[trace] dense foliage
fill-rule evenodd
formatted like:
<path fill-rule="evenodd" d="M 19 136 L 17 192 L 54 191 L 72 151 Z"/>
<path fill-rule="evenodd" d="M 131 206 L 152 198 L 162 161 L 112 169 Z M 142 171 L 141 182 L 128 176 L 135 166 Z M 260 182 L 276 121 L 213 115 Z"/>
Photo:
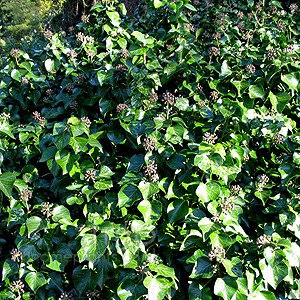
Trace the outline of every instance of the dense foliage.
<path fill-rule="evenodd" d="M 14 48 L 2 62 L 3 68 L 0 72 L 0 168 L 0 219 L 0 265 L 2 270 L 0 299 L 160 299 L 299 299 L 300 221 L 300 177 L 299 90 L 299 9 L 292 3 L 287 11 L 282 9 L 280 2 L 260 3 L 249 0 L 243 4 L 238 1 L 221 4 L 183 0 L 170 1 L 152 0 L 141 5 L 136 17 L 128 18 L 124 4 L 117 6 L 112 0 L 96 4 L 69 35 L 45 31 L 49 46 L 29 54 Z"/>

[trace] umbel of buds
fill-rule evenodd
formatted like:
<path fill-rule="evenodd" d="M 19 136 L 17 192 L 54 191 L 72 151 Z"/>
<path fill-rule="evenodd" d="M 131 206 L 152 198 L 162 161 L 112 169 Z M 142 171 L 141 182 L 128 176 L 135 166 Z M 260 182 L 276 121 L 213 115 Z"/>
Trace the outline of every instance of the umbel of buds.
<path fill-rule="evenodd" d="M 25 293 L 24 288 L 25 287 L 22 281 L 20 280 L 16 281 L 13 281 L 11 284 L 10 288 L 13 293 L 15 292 L 18 293 L 18 296 L 14 299 L 21 300 L 21 294 L 24 294 Z"/>
<path fill-rule="evenodd" d="M 256 69 L 254 65 L 252 64 L 248 64 L 246 67 L 246 69 L 247 73 L 251 74 L 255 73 Z"/>
<path fill-rule="evenodd" d="M 21 262 L 21 261 L 23 257 L 23 256 L 22 252 L 15 248 L 16 249 L 14 249 L 9 253 L 13 256 L 11 256 L 11 260 L 15 262 Z"/>
<path fill-rule="evenodd" d="M 149 164 L 143 167 L 145 170 L 145 175 L 149 177 L 152 182 L 155 182 L 159 180 L 159 177 L 157 173 L 157 165 L 154 160 L 150 160 L 149 158 Z"/>
<path fill-rule="evenodd" d="M 158 101 L 158 94 L 152 91 L 148 96 L 148 100 L 152 103 L 154 103 Z"/>
<path fill-rule="evenodd" d="M 47 120 L 43 117 L 41 115 L 39 112 L 35 111 L 34 113 L 33 111 L 33 117 L 36 122 L 40 124 L 38 125 L 44 126 L 46 121 Z"/>
<path fill-rule="evenodd" d="M 212 134 L 208 132 L 205 132 L 204 134 L 203 141 L 210 144 L 215 144 L 216 140 L 218 139 L 218 136 L 216 134 Z"/>
<path fill-rule="evenodd" d="M 257 191 L 262 191 L 265 186 L 269 181 L 270 180 L 268 176 L 265 174 L 264 174 L 258 177 L 258 184 Z"/>
<path fill-rule="evenodd" d="M 147 137 L 144 139 L 143 146 L 146 151 L 151 151 L 155 149 L 156 147 L 156 139 L 152 137 Z"/>
<path fill-rule="evenodd" d="M 269 244 L 271 243 L 272 239 L 272 237 L 270 236 L 266 236 L 268 235 L 264 234 L 262 235 L 257 239 L 256 243 L 258 246 L 256 247 L 260 248 L 264 247 Z"/>
<path fill-rule="evenodd" d="M 127 109 L 128 105 L 123 103 L 119 103 L 116 108 L 116 111 L 119 113 L 125 111 Z"/>
<path fill-rule="evenodd" d="M 41 211 L 43 214 L 44 215 L 48 218 L 53 214 L 52 207 L 53 209 L 53 203 L 45 202 L 41 204 Z"/>
<path fill-rule="evenodd" d="M 97 177 L 96 174 L 96 170 L 87 170 L 85 173 L 85 180 L 89 181 L 91 180 L 94 184 Z"/>
<path fill-rule="evenodd" d="M 215 246 L 217 247 L 212 247 L 211 251 L 209 252 L 208 256 L 211 261 L 215 259 L 218 263 L 220 263 L 224 261 L 225 259 L 225 253 L 226 255 L 225 249 L 221 248 L 223 247 Z"/>
<path fill-rule="evenodd" d="M 59 300 L 74 300 L 73 295 L 69 292 L 63 292 L 60 297 Z"/>
<path fill-rule="evenodd" d="M 228 198 L 223 202 L 218 205 L 222 208 L 222 213 L 225 215 L 230 214 L 234 208 L 234 203 L 233 203 L 231 198 L 230 197 Z"/>

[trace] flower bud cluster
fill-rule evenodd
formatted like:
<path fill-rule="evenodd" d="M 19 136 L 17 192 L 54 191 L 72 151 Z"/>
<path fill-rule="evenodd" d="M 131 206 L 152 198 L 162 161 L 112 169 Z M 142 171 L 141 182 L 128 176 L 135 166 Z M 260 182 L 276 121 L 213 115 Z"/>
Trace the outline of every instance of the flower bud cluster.
<path fill-rule="evenodd" d="M 75 77 L 74 81 L 79 84 L 82 84 L 84 81 L 84 75 L 80 73 Z"/>
<path fill-rule="evenodd" d="M 221 248 L 223 247 L 215 246 L 217 247 L 212 247 L 212 250 L 209 252 L 208 256 L 211 261 L 215 259 L 218 263 L 220 263 L 224 261 L 225 259 L 225 253 L 226 255 L 225 249 Z"/>
<path fill-rule="evenodd" d="M 72 110 L 75 110 L 78 106 L 79 105 L 77 101 L 75 100 L 73 101 L 71 101 L 69 105 Z"/>
<path fill-rule="evenodd" d="M 69 292 L 63 292 L 59 298 L 58 300 L 74 300 L 73 295 Z"/>
<path fill-rule="evenodd" d="M 21 80 L 22 84 L 28 84 L 29 82 L 29 80 L 25 77 L 27 76 L 23 76 Z"/>
<path fill-rule="evenodd" d="M 211 46 L 208 50 L 209 55 L 214 56 L 212 55 L 217 56 L 219 53 L 219 49 L 213 46 L 212 48 Z"/>
<path fill-rule="evenodd" d="M 17 58 L 21 55 L 21 51 L 19 49 L 15 48 L 13 48 L 12 50 L 11 48 L 10 54 L 13 58 Z"/>
<path fill-rule="evenodd" d="M 91 58 L 95 56 L 96 54 L 95 50 L 90 49 L 86 52 L 87 54 L 87 56 Z"/>
<path fill-rule="evenodd" d="M 156 147 L 157 142 L 155 138 L 151 137 L 148 137 L 144 138 L 143 146 L 146 151 L 151 151 L 155 149 Z"/>
<path fill-rule="evenodd" d="M 121 103 L 117 105 L 116 110 L 118 113 L 125 111 L 128 107 L 128 105 L 123 103 Z"/>
<path fill-rule="evenodd" d="M 238 185 L 233 185 L 231 188 L 232 195 L 240 195 L 238 194 L 242 191 L 242 187 Z"/>
<path fill-rule="evenodd" d="M 81 32 L 80 31 L 77 35 L 77 40 L 83 43 L 83 44 L 87 44 L 86 43 L 90 45 L 94 43 L 94 37 L 90 36 L 86 36 Z"/>
<path fill-rule="evenodd" d="M 86 293 L 87 300 L 93 300 L 100 299 L 101 295 L 100 291 L 96 290 L 90 291 L 89 289 Z"/>
<path fill-rule="evenodd" d="M 21 262 L 21 261 L 23 257 L 23 253 L 17 249 L 16 248 L 14 249 L 9 253 L 13 256 L 11 256 L 11 260 L 15 262 Z"/>
<path fill-rule="evenodd" d="M 27 189 L 23 189 L 19 194 L 19 200 L 22 201 L 26 202 L 30 199 L 31 199 L 32 196 L 32 192 L 30 190 L 26 188 Z"/>
<path fill-rule="evenodd" d="M 196 88 L 195 91 L 195 92 L 199 92 L 198 93 L 202 91 L 203 91 L 203 86 L 199 83 L 198 83 Z"/>
<path fill-rule="evenodd" d="M 77 52 L 73 49 L 72 49 L 67 53 L 67 57 L 68 56 L 70 60 L 74 62 L 75 61 L 77 56 Z"/>
<path fill-rule="evenodd" d="M 137 273 L 143 275 L 145 274 L 147 276 L 151 275 L 150 270 L 149 272 L 149 268 L 145 263 L 145 261 L 142 266 L 138 266 L 136 269 Z"/>
<path fill-rule="evenodd" d="M 34 113 L 33 111 L 33 116 L 34 120 L 42 126 L 44 126 L 46 121 L 47 120 L 43 117 L 41 115 L 39 112 L 35 111 Z"/>
<path fill-rule="evenodd" d="M 50 40 L 52 38 L 53 34 L 51 30 L 48 29 L 44 31 L 44 36 L 45 38 Z"/>
<path fill-rule="evenodd" d="M 163 93 L 162 100 L 165 103 L 169 103 L 167 104 L 173 105 L 175 102 L 176 98 L 172 93 L 168 92 L 167 93 Z"/>
<path fill-rule="evenodd" d="M 96 174 L 96 170 L 87 170 L 85 173 L 85 180 L 89 181 L 91 180 L 94 184 L 97 177 Z"/>
<path fill-rule="evenodd" d="M 291 11 L 293 13 L 299 9 L 298 5 L 296 3 L 292 3 L 289 8 Z"/>
<path fill-rule="evenodd" d="M 120 75 L 123 75 L 127 72 L 127 68 L 121 64 L 118 64 L 115 68 L 117 73 Z"/>
<path fill-rule="evenodd" d="M 252 64 L 248 64 L 246 67 L 246 69 L 247 73 L 251 74 L 255 73 L 256 69 L 254 65 Z"/>
<path fill-rule="evenodd" d="M 125 59 L 129 57 L 130 55 L 129 51 L 126 49 L 122 49 L 121 54 L 120 53 L 121 58 Z"/>
<path fill-rule="evenodd" d="M 265 246 L 270 243 L 271 243 L 272 239 L 272 237 L 271 236 L 267 236 L 265 233 L 264 235 L 262 235 L 257 239 L 256 243 L 258 246 L 258 248 L 261 248 Z"/>
<path fill-rule="evenodd" d="M 215 91 L 211 91 L 210 96 L 211 99 L 213 100 L 217 100 L 219 96 L 219 92 Z"/>
<path fill-rule="evenodd" d="M 237 15 L 238 19 L 242 19 L 244 16 L 243 12 L 242 11 L 238 11 Z"/>
<path fill-rule="evenodd" d="M 222 209 L 222 213 L 225 215 L 230 214 L 234 208 L 234 203 L 232 202 L 232 198 L 230 197 L 228 197 L 225 201 L 219 204 L 219 205 Z"/>
<path fill-rule="evenodd" d="M 53 210 L 52 212 L 53 206 L 55 204 L 47 202 L 43 202 L 41 205 L 41 211 L 43 214 L 44 215 L 48 218 L 53 215 Z"/>
<path fill-rule="evenodd" d="M 275 5 L 271 5 L 269 8 L 271 14 L 273 14 L 277 13 L 277 7 Z"/>
<path fill-rule="evenodd" d="M 158 101 L 158 94 L 152 91 L 153 92 L 150 92 L 148 96 L 148 100 L 152 103 L 154 103 Z"/>
<path fill-rule="evenodd" d="M 208 132 L 206 132 L 205 131 L 204 136 L 203 138 L 204 142 L 211 144 L 215 144 L 215 143 L 218 138 L 219 137 L 215 134 L 212 134 Z"/>
<path fill-rule="evenodd" d="M 269 181 L 270 180 L 268 176 L 265 174 L 264 174 L 258 177 L 258 184 L 257 191 L 262 191 L 265 186 Z"/>
<path fill-rule="evenodd" d="M 13 281 L 11 284 L 10 288 L 12 292 L 18 292 L 18 294 L 22 294 L 25 293 L 24 289 L 25 287 L 22 281 L 20 280 L 16 281 Z"/>
<path fill-rule="evenodd" d="M 201 108 L 207 106 L 206 102 L 203 100 L 201 100 L 197 102 L 197 105 Z"/>
<path fill-rule="evenodd" d="M 88 23 L 89 21 L 89 17 L 87 15 L 83 14 L 81 17 L 81 21 L 84 23 Z"/>
<path fill-rule="evenodd" d="M 269 60 L 275 59 L 278 55 L 278 52 L 274 49 L 271 49 L 267 50 L 267 51 L 265 55 L 266 59 Z"/>
<path fill-rule="evenodd" d="M 157 165 L 154 160 L 150 160 L 149 158 L 149 162 L 148 165 L 144 166 L 143 168 L 145 171 L 145 175 L 149 177 L 152 182 L 155 182 L 159 180 L 159 178 L 157 172 Z"/>
<path fill-rule="evenodd" d="M 84 116 L 79 120 L 85 123 L 88 128 L 90 127 L 91 123 L 90 119 L 88 117 Z"/>
<path fill-rule="evenodd" d="M 72 92 L 74 88 L 74 84 L 72 83 L 67 83 L 65 86 L 66 91 L 69 93 L 71 93 Z"/>
<path fill-rule="evenodd" d="M 225 13 L 221 12 L 219 12 L 217 18 L 217 24 L 221 26 L 226 24 L 226 17 Z"/>
<path fill-rule="evenodd" d="M 185 23 L 184 25 L 184 29 L 188 30 L 189 31 L 194 32 L 195 31 L 195 27 L 190 23 Z"/>
<path fill-rule="evenodd" d="M 9 119 L 10 119 L 11 116 L 10 113 L 2 112 L 0 116 L 0 119 L 5 121 Z"/>
<path fill-rule="evenodd" d="M 280 134 L 277 133 L 273 135 L 272 140 L 274 144 L 282 144 L 284 139 L 284 137 Z"/>
<path fill-rule="evenodd" d="M 286 29 L 286 24 L 284 22 L 280 21 L 279 23 L 278 21 L 277 27 L 279 31 L 282 31 Z"/>

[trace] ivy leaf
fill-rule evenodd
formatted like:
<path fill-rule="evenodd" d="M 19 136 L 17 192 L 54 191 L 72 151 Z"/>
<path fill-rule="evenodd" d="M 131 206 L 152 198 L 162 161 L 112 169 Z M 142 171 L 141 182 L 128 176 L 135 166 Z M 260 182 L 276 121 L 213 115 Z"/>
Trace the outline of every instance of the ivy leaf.
<path fill-rule="evenodd" d="M 252 99 L 258 98 L 262 98 L 263 100 L 265 93 L 262 87 L 257 85 L 251 85 L 249 88 L 249 97 Z"/>
<path fill-rule="evenodd" d="M 26 275 L 25 280 L 31 289 L 36 293 L 36 292 L 38 289 L 40 287 L 46 284 L 47 282 L 43 274 L 39 272 L 30 272 Z"/>
<path fill-rule="evenodd" d="M 144 280 L 144 282 L 143 282 L 145 286 L 148 290 L 148 299 L 151 300 L 163 300 L 167 294 L 168 295 L 170 292 L 171 286 L 173 286 L 173 283 L 168 280 L 167 278 L 158 276 L 147 276 Z"/>
<path fill-rule="evenodd" d="M 204 201 L 204 203 L 213 201 L 217 199 L 220 193 L 220 187 L 218 183 L 213 181 L 212 182 L 204 183 L 200 183 L 196 190 L 196 194 L 203 203 Z"/>
<path fill-rule="evenodd" d="M 238 289 L 236 278 L 227 276 L 226 276 L 222 278 L 217 278 L 216 282 L 215 280 L 214 291 L 215 295 L 220 296 L 225 300 L 231 300 Z"/>
<path fill-rule="evenodd" d="M 93 270 L 86 268 L 86 266 L 79 266 L 73 270 L 73 274 L 72 275 L 74 286 L 79 293 L 79 295 L 81 295 L 89 290 L 93 290 L 96 287 L 97 283 L 97 276 Z"/>
<path fill-rule="evenodd" d="M 205 278 L 211 278 L 213 275 L 213 271 L 212 266 L 210 260 L 206 257 L 199 257 L 193 268 L 190 278 L 194 279 Z"/>
<path fill-rule="evenodd" d="M 126 279 L 126 280 L 122 282 L 119 286 L 117 290 L 117 293 L 121 300 L 135 300 L 139 299 L 148 292 L 144 285 L 142 284 L 138 284 L 132 280 L 130 279 Z"/>
<path fill-rule="evenodd" d="M 175 281 L 177 277 L 176 277 L 174 268 L 169 267 L 162 264 L 149 263 L 149 265 L 148 265 L 150 270 L 155 272 L 159 275 L 163 276 L 164 277 L 168 277 L 174 279 Z"/>
<path fill-rule="evenodd" d="M 84 261 L 85 260 L 92 261 L 90 262 L 95 263 L 95 261 L 103 256 L 109 244 L 109 238 L 107 234 L 105 233 L 101 233 L 101 234 L 97 236 L 93 234 L 85 234 L 81 240 L 81 247 L 78 254 L 80 262 Z"/>
<path fill-rule="evenodd" d="M 296 73 L 282 74 L 281 75 L 281 80 L 288 85 L 289 88 L 294 90 L 298 91 L 299 79 L 299 72 Z"/>
<path fill-rule="evenodd" d="M 135 186 L 130 184 L 128 185 L 123 185 L 118 194 L 118 205 L 120 208 L 124 207 L 128 207 L 130 206 L 136 201 L 142 198 L 143 198 L 143 196 L 139 189 Z"/>
<path fill-rule="evenodd" d="M 71 220 L 71 218 L 69 210 L 65 207 L 61 205 L 62 206 L 58 206 L 53 209 L 53 213 L 52 220 L 55 222 L 59 222 L 61 220 Z"/>
<path fill-rule="evenodd" d="M 188 292 L 189 294 L 189 300 L 212 300 L 211 294 L 209 288 L 201 285 L 200 283 L 196 282 L 192 282 L 189 286 Z"/>
<path fill-rule="evenodd" d="M 19 266 L 17 262 L 10 260 L 6 259 L 3 264 L 2 271 L 2 279 L 3 281 L 11 275 L 15 274 L 19 272 Z"/>
<path fill-rule="evenodd" d="M 265 280 L 275 289 L 276 289 L 278 285 L 288 274 L 288 267 L 285 262 L 281 261 L 281 262 L 276 264 L 272 267 L 271 265 L 267 264 L 265 259 L 261 259 L 259 262 L 259 267 L 262 273 Z"/>
<path fill-rule="evenodd" d="M 180 199 L 176 199 L 176 200 L 169 204 L 167 209 L 168 219 L 169 219 L 169 223 L 173 223 L 184 218 L 188 213 L 189 211 L 189 207 L 188 202 Z"/>
<path fill-rule="evenodd" d="M 12 190 L 14 182 L 16 179 L 16 175 L 10 172 L 5 172 L 2 174 L 0 174 L 0 189 L 8 198 L 11 197 Z"/>
<path fill-rule="evenodd" d="M 151 182 L 141 181 L 138 186 L 138 187 L 141 192 L 144 199 L 145 200 L 149 199 L 152 196 L 159 192 L 159 188 L 157 183 Z"/>

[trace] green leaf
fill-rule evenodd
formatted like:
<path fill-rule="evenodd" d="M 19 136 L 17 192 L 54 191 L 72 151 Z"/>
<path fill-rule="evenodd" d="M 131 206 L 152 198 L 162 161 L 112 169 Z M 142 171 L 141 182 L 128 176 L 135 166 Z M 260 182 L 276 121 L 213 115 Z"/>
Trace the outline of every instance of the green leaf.
<path fill-rule="evenodd" d="M 164 277 L 169 277 L 175 280 L 177 279 L 174 268 L 169 267 L 162 264 L 149 263 L 149 265 L 148 265 L 150 270 L 155 272 L 159 275 L 163 276 Z"/>
<path fill-rule="evenodd" d="M 121 22 L 121 19 L 119 13 L 115 11 L 110 11 L 106 10 L 106 13 L 108 17 L 109 17 L 111 22 L 114 26 L 119 27 Z"/>
<path fill-rule="evenodd" d="M 79 159 L 79 155 L 75 155 L 71 154 L 68 150 L 64 149 L 63 149 L 59 151 L 58 150 L 55 156 L 55 160 L 60 167 L 61 167 L 63 171 L 63 175 L 67 174 L 68 173 L 72 170 L 74 163 Z"/>
<path fill-rule="evenodd" d="M 190 278 L 194 279 L 205 278 L 211 278 L 213 275 L 213 271 L 211 263 L 208 257 L 199 257 L 193 268 Z"/>
<path fill-rule="evenodd" d="M 265 95 L 265 93 L 262 87 L 257 85 L 251 85 L 249 88 L 249 97 L 252 99 L 258 98 L 262 98 L 263 99 Z"/>
<path fill-rule="evenodd" d="M 222 62 L 221 69 L 221 73 L 219 74 L 219 78 L 222 79 L 226 78 L 228 76 L 232 73 L 227 63 L 227 60 L 225 60 Z"/>
<path fill-rule="evenodd" d="M 204 183 L 200 183 L 196 190 L 196 194 L 202 202 L 206 203 L 217 199 L 220 193 L 220 187 L 218 183 L 216 182 L 209 182 L 205 184 Z"/>
<path fill-rule="evenodd" d="M 12 190 L 14 182 L 16 179 L 16 175 L 10 172 L 5 172 L 2 174 L 0 174 L 0 189 L 7 197 L 11 197 Z"/>
<path fill-rule="evenodd" d="M 43 274 L 39 272 L 30 272 L 26 275 L 25 280 L 31 289 L 36 293 L 36 292 L 38 289 L 40 287 L 46 284 L 47 282 Z"/>
<path fill-rule="evenodd" d="M 73 270 L 73 272 L 72 277 L 74 286 L 79 293 L 79 295 L 83 295 L 82 294 L 92 290 L 96 287 L 97 283 L 97 274 L 92 270 L 85 267 L 87 266 L 79 266 Z"/>
<path fill-rule="evenodd" d="M 165 2 L 163 1 L 158 0 L 154 0 L 154 6 L 155 8 L 159 8 L 165 5 Z"/>
<path fill-rule="evenodd" d="M 51 146 L 47 148 L 43 151 L 42 156 L 40 160 L 40 162 L 45 162 L 49 160 L 50 159 L 54 158 L 57 151 L 57 148 L 55 146 Z"/>
<path fill-rule="evenodd" d="M 94 184 L 94 188 L 101 191 L 101 190 L 105 190 L 109 189 L 113 187 L 113 181 L 110 179 L 101 179 Z"/>
<path fill-rule="evenodd" d="M 45 61 L 45 68 L 49 74 L 50 73 L 53 71 L 54 71 L 55 65 L 54 60 L 53 60 L 49 58 Z"/>
<path fill-rule="evenodd" d="M 122 282 L 119 286 L 117 290 L 117 294 L 120 298 L 122 300 L 135 300 L 139 299 L 148 292 L 146 288 L 145 288 L 143 284 L 138 284 L 132 280 L 130 279 L 126 279 L 126 280 Z"/>
<path fill-rule="evenodd" d="M 136 200 L 142 199 L 143 196 L 139 189 L 135 186 L 130 184 L 128 185 L 123 185 L 118 194 L 118 205 L 120 208 L 124 207 L 128 207 L 132 205 Z"/>
<path fill-rule="evenodd" d="M 106 281 L 109 277 L 108 272 L 113 270 L 114 269 L 112 263 L 104 256 L 103 256 L 95 262 L 94 266 L 97 273 L 97 283 L 100 287 L 102 290 Z"/>
<path fill-rule="evenodd" d="M 184 164 L 186 160 L 185 156 L 184 156 L 180 154 L 174 154 L 166 161 L 167 165 L 173 170 L 175 170 L 184 168 L 185 164 Z"/>
<path fill-rule="evenodd" d="M 21 82 L 23 76 L 25 76 L 27 72 L 26 70 L 22 70 L 21 68 L 21 70 L 13 69 L 11 73 L 11 77 L 15 80 L 19 82 Z"/>
<path fill-rule="evenodd" d="M 283 92 L 277 93 L 276 95 L 271 92 L 269 94 L 269 98 L 272 105 L 274 109 L 280 113 L 283 111 L 286 105 L 290 100 L 292 98 L 290 94 Z"/>
<path fill-rule="evenodd" d="M 189 286 L 188 292 L 189 294 L 189 300 L 212 300 L 211 293 L 209 288 L 201 285 L 200 283 L 196 282 L 192 282 Z"/>
<path fill-rule="evenodd" d="M 168 280 L 168 279 L 164 277 L 154 276 L 147 276 L 144 280 L 144 282 L 143 282 L 145 286 L 148 290 L 148 299 L 151 300 L 163 300 L 166 295 L 170 295 L 171 288 L 174 284 Z"/>
<path fill-rule="evenodd" d="M 95 261 L 103 256 L 109 244 L 109 238 L 107 234 L 105 233 L 101 233 L 101 234 L 97 236 L 93 234 L 85 234 L 81 240 L 81 247 L 78 253 L 80 262 L 84 261 L 85 260 L 92 261 L 90 262 L 95 263 Z"/>
<path fill-rule="evenodd" d="M 262 273 L 265 280 L 275 289 L 276 289 L 278 285 L 288 274 L 288 267 L 285 262 L 282 261 L 272 266 L 268 264 L 267 264 L 265 259 L 261 259 L 259 262 L 259 267 Z"/>
<path fill-rule="evenodd" d="M 238 92 L 238 97 L 241 97 L 242 95 L 250 85 L 248 81 L 235 81 L 233 80 L 231 81 L 234 86 L 235 86 Z"/>
<path fill-rule="evenodd" d="M 18 263 L 11 260 L 6 259 L 3 264 L 2 271 L 2 279 L 3 281 L 11 275 L 15 274 L 19 272 L 19 267 Z"/>
<path fill-rule="evenodd" d="M 71 218 L 69 210 L 65 207 L 61 205 L 62 206 L 58 206 L 53 209 L 53 213 L 52 220 L 55 222 L 59 222 L 61 220 L 71 220 Z"/>
<path fill-rule="evenodd" d="M 281 80 L 288 85 L 289 88 L 294 90 L 298 91 L 299 79 L 299 72 L 296 73 L 284 74 L 281 74 Z"/>
<path fill-rule="evenodd" d="M 47 221 L 41 219 L 41 218 L 37 216 L 33 216 L 29 218 L 28 218 L 26 222 L 26 223 L 28 230 L 28 235 L 29 237 L 31 233 L 36 232 L 43 229 L 47 227 Z"/>
<path fill-rule="evenodd" d="M 139 204 L 137 208 L 142 214 L 144 218 L 144 221 L 148 224 L 152 224 L 157 222 L 160 218 L 162 214 L 162 205 L 160 201 L 156 200 L 152 200 L 151 202 L 147 200 L 142 200 Z"/>
<path fill-rule="evenodd" d="M 167 210 L 168 217 L 169 221 L 169 223 L 173 223 L 182 219 L 187 215 L 189 211 L 189 207 L 188 202 L 180 199 L 176 199 L 176 200 L 169 204 Z"/>
<path fill-rule="evenodd" d="M 236 278 L 227 276 L 226 276 L 222 278 L 217 278 L 217 279 L 214 286 L 214 294 L 218 296 L 220 296 L 225 300 L 231 300 L 238 289 Z"/>
<path fill-rule="evenodd" d="M 159 187 L 157 183 L 151 182 L 141 181 L 138 186 L 138 187 L 142 194 L 144 200 L 146 200 L 148 199 L 159 192 Z"/>

